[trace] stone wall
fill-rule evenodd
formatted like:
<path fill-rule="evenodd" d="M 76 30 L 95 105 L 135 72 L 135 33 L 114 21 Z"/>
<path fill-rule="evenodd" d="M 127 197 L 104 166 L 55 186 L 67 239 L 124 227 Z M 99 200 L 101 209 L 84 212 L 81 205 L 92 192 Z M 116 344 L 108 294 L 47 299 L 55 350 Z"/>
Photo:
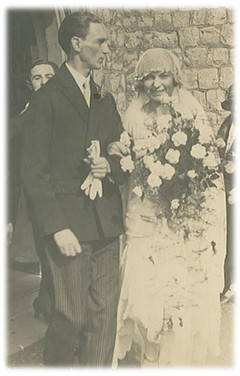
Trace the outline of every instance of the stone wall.
<path fill-rule="evenodd" d="M 226 90 L 233 81 L 234 52 L 233 54 L 234 30 L 233 22 L 234 14 L 232 9 L 223 8 L 205 9 L 159 9 L 107 9 L 90 9 L 102 18 L 110 31 L 111 53 L 108 57 L 104 70 L 105 84 L 108 90 L 112 92 L 117 102 L 118 109 L 123 117 L 129 103 L 134 94 L 133 86 L 134 80 L 134 69 L 137 61 L 142 52 L 149 48 L 158 47 L 167 48 L 176 53 L 182 64 L 182 82 L 184 87 L 190 90 L 203 106 L 207 112 L 215 132 L 228 113 L 222 110 L 220 102 L 224 99 Z"/>

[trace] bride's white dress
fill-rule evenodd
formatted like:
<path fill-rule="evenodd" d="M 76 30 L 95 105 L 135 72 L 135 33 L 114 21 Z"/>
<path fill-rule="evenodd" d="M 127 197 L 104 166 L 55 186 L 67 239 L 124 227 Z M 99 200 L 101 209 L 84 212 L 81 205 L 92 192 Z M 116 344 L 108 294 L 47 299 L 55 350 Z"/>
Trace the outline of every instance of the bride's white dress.
<path fill-rule="evenodd" d="M 223 270 L 225 254 L 225 200 L 222 180 L 218 182 L 219 187 L 209 189 L 206 193 L 206 203 L 199 221 L 193 221 L 191 225 L 192 230 L 199 225 L 205 228 L 204 235 L 200 238 L 194 236 L 194 231 L 190 234 L 188 239 L 184 240 L 183 233 L 170 230 L 165 220 L 156 218 L 156 205 L 146 199 L 142 200 L 131 191 L 135 187 L 134 178 L 134 173 L 132 172 L 127 189 L 126 230 L 126 244 L 122 257 L 122 286 L 118 310 L 118 326 L 113 361 L 113 367 L 117 366 L 119 359 L 123 359 L 131 347 L 133 341 L 139 343 L 144 352 L 145 343 L 141 334 L 144 327 L 148 342 L 159 344 L 158 365 L 184 365 L 205 364 L 208 357 L 218 357 L 220 353 L 219 341 L 220 321 L 220 302 L 219 295 L 223 288 Z M 133 137 L 138 138 L 143 131 L 141 123 L 134 115 L 135 120 L 128 129 Z M 178 100 L 182 114 L 184 110 L 180 99 L 186 104 L 186 92 L 180 93 Z M 192 108 L 197 104 L 191 95 Z M 188 98 L 188 110 L 191 109 L 191 103 Z"/>

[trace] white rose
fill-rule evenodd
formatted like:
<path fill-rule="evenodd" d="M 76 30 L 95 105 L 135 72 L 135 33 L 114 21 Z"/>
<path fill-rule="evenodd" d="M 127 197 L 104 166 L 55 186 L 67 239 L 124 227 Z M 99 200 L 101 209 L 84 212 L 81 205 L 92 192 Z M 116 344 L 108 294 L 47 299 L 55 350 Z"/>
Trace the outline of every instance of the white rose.
<path fill-rule="evenodd" d="M 157 149 L 160 147 L 160 142 L 158 138 L 154 136 L 152 136 L 147 139 L 148 151 L 149 149 L 150 153 L 152 153 Z"/>
<path fill-rule="evenodd" d="M 153 155 L 145 155 L 143 158 L 143 164 L 144 162 L 145 167 L 150 169 L 150 168 L 154 163 L 154 159 Z"/>
<path fill-rule="evenodd" d="M 197 159 L 203 159 L 206 154 L 206 148 L 203 146 L 199 144 L 195 144 L 197 145 L 193 145 L 191 149 L 191 153 L 190 151 L 191 156 Z"/>
<path fill-rule="evenodd" d="M 221 137 L 217 139 L 215 143 L 216 147 L 219 148 L 224 148 L 226 144 L 224 140 L 223 141 L 223 137 L 222 139 Z"/>
<path fill-rule="evenodd" d="M 122 158 L 121 158 L 120 162 L 122 170 L 126 172 L 127 171 L 129 171 L 131 173 L 134 169 L 134 161 L 133 163 L 132 159 L 130 155 Z"/>
<path fill-rule="evenodd" d="M 179 199 L 173 199 L 171 202 L 171 209 L 177 209 L 178 208 L 180 204 Z"/>
<path fill-rule="evenodd" d="M 176 147 L 181 145 L 185 145 L 187 141 L 187 134 L 184 132 L 179 131 L 172 135 L 172 138 L 171 138 L 173 142 Z"/>
<path fill-rule="evenodd" d="M 178 150 L 170 149 L 169 149 L 165 156 L 166 160 L 171 163 L 173 164 L 177 164 L 179 161 L 180 156 L 180 152 Z"/>
<path fill-rule="evenodd" d="M 225 166 L 225 170 L 228 174 L 232 174 L 236 169 L 236 167 L 234 163 L 232 162 L 234 161 L 228 161 L 226 165 Z"/>
<path fill-rule="evenodd" d="M 162 167 L 161 177 L 166 180 L 171 180 L 171 179 L 175 173 L 175 171 L 174 167 L 167 163 Z"/>
<path fill-rule="evenodd" d="M 150 168 L 151 173 L 156 174 L 154 175 L 160 176 L 162 175 L 163 167 L 163 166 L 160 161 L 158 161 L 154 163 L 150 166 L 149 170 Z"/>
<path fill-rule="evenodd" d="M 209 151 L 208 155 L 206 155 L 203 159 L 203 166 L 205 167 L 212 168 L 216 168 L 219 164 L 220 162 L 218 153 L 210 152 Z"/>
<path fill-rule="evenodd" d="M 189 178 L 194 179 L 197 175 L 195 171 L 196 170 L 189 170 L 187 173 L 187 175 Z"/>
<path fill-rule="evenodd" d="M 129 147 L 130 147 L 131 141 L 129 135 L 125 130 L 120 136 L 120 141 L 124 146 Z"/>
<path fill-rule="evenodd" d="M 134 193 L 139 197 L 142 197 L 143 193 L 143 192 L 140 186 L 136 186 L 132 191 Z"/>
<path fill-rule="evenodd" d="M 147 143 L 146 139 L 140 138 L 142 139 L 135 139 L 134 142 L 133 150 L 136 154 L 136 155 L 139 159 L 140 157 L 145 155 L 147 151 Z"/>
<path fill-rule="evenodd" d="M 159 187 L 162 183 L 162 180 L 159 178 L 160 177 L 154 174 L 152 172 L 148 177 L 147 181 L 150 187 L 151 186 L 153 188 Z"/>

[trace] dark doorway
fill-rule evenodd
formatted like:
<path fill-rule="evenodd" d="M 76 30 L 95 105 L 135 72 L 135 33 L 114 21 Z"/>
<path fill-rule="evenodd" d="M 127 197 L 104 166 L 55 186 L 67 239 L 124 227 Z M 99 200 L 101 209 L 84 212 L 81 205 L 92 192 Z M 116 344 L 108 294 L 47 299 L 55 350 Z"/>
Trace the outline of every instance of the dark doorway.
<path fill-rule="evenodd" d="M 8 84 L 9 92 L 9 109 L 8 107 L 9 117 L 15 116 L 20 113 L 20 112 L 28 101 L 30 94 L 25 82 L 27 68 L 31 65 L 33 51 L 36 50 L 36 41 L 34 29 L 30 12 L 26 11 L 12 10 L 8 12 L 8 49 L 9 47 L 8 56 L 8 74 L 9 80 Z"/>

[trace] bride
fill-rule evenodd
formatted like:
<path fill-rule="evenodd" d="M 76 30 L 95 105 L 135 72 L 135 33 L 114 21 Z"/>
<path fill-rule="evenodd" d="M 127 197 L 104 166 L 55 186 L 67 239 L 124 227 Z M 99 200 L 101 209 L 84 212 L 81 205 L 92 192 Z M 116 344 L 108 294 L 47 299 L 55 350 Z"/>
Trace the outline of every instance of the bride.
<path fill-rule="evenodd" d="M 141 198 L 134 189 L 137 178 L 133 170 L 130 176 L 127 189 L 127 199 L 125 219 L 126 231 L 126 244 L 122 259 L 122 285 L 118 310 L 118 324 L 113 362 L 113 367 L 117 366 L 119 360 L 124 358 L 135 342 L 141 348 L 143 364 L 159 366 L 172 366 L 205 364 L 220 355 L 219 337 L 220 325 L 220 294 L 223 288 L 223 268 L 225 253 L 225 201 L 222 178 L 218 179 L 215 186 L 206 190 L 205 207 L 200 218 L 193 217 L 190 223 L 190 230 L 187 239 L 181 230 L 174 230 L 169 227 L 166 218 L 156 215 L 156 203 L 148 197 Z M 199 127 L 206 127 L 207 118 L 202 107 L 194 97 L 180 86 L 180 68 L 178 58 L 170 51 L 160 48 L 146 50 L 136 65 L 137 97 L 130 105 L 125 117 L 125 129 L 133 140 L 141 139 L 146 136 L 146 126 L 153 118 L 157 121 L 161 116 L 170 114 L 169 97 L 175 109 L 185 119 L 195 119 Z M 203 229 L 201 236 L 196 236 L 193 229 L 200 225 Z M 118 145 L 113 145 L 108 153 L 115 153 Z"/>

